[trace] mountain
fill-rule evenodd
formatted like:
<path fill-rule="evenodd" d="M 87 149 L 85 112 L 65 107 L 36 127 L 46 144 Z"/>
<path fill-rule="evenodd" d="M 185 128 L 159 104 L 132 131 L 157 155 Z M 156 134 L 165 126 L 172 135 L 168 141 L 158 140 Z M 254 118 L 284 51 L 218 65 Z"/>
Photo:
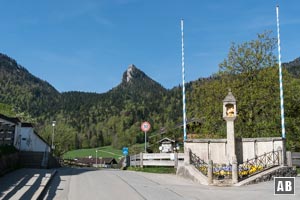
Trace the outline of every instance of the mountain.
<path fill-rule="evenodd" d="M 144 120 L 149 120 L 158 124 L 164 124 L 165 119 L 158 118 L 158 113 L 161 113 L 165 110 L 167 101 L 169 101 L 168 94 L 168 90 L 152 79 L 134 65 L 130 65 L 126 71 L 123 74 L 121 83 L 107 92 L 102 94 L 79 92 L 66 92 L 62 93 L 62 104 L 64 115 L 70 116 L 70 123 L 78 129 L 83 130 L 92 134 L 96 134 L 97 130 L 89 128 L 91 123 L 98 124 L 100 123 L 109 124 L 109 128 L 113 130 L 117 129 L 114 124 L 122 123 L 121 129 L 125 130 L 137 122 L 139 123 Z M 80 118 L 78 118 L 78 111 L 80 111 Z"/>
<path fill-rule="evenodd" d="M 25 111 L 29 113 L 33 116 L 39 116 L 47 113 L 50 115 L 57 110 L 59 106 L 60 96 L 59 92 L 52 86 L 48 83 L 34 76 L 30 73 L 23 67 L 14 60 L 6 55 L 0 53 L 0 102 L 8 104 L 13 105 L 15 109 L 21 111 Z"/>
<path fill-rule="evenodd" d="M 51 126 L 52 120 L 56 120 L 55 135 L 56 153 L 60 154 L 70 149 L 79 148 L 88 148 L 106 145 L 112 145 L 117 148 L 144 142 L 144 134 L 140 129 L 141 122 L 149 121 L 151 125 L 150 138 L 151 148 L 157 149 L 157 140 L 167 136 L 173 139 L 182 140 L 182 130 L 173 128 L 182 122 L 182 96 L 180 86 L 168 90 L 152 79 L 134 65 L 130 65 L 120 78 L 120 84 L 103 94 L 73 91 L 60 93 L 48 83 L 34 76 L 14 60 L 0 53 L 0 108 L 8 112 L 12 106 L 17 114 L 25 112 L 35 118 L 37 130 L 50 144 L 52 132 L 55 128 Z M 209 78 L 202 78 L 186 84 L 187 119 L 196 118 L 201 119 L 201 125 L 197 127 L 190 126 L 190 131 L 199 137 L 209 137 L 216 138 L 225 137 L 226 128 L 222 115 L 222 101 L 227 94 L 228 88 L 231 88 L 238 101 L 239 116 L 235 125 L 236 135 L 240 137 L 260 137 L 277 136 L 280 131 L 280 113 L 278 108 L 279 102 L 278 70 L 274 67 L 262 69 L 256 72 L 255 81 L 248 81 L 243 78 L 243 74 L 233 76 L 219 75 Z M 288 123 L 286 127 L 289 146 L 300 147 L 299 138 L 300 105 L 297 99 L 300 99 L 299 58 L 294 61 L 283 65 L 290 72 L 285 74 L 285 101 L 286 119 Z M 168 130 L 165 135 L 159 134 L 161 129 Z"/>
<path fill-rule="evenodd" d="M 158 99 L 162 99 L 163 96 L 166 96 L 168 91 L 162 86 L 160 84 L 153 80 L 140 70 L 133 65 L 130 65 L 127 70 L 123 74 L 122 83 L 117 86 L 108 92 L 107 95 L 111 97 L 115 104 L 123 107 L 130 102 L 136 105 L 140 105 L 145 106 L 148 112 L 153 111 L 157 111 L 162 108 Z M 146 119 L 146 116 L 140 116 L 145 119 Z"/>
<path fill-rule="evenodd" d="M 55 88 L 48 83 L 34 76 L 13 59 L 4 54 L 0 54 L 0 102 L 13 107 L 16 113 L 27 112 L 31 117 L 36 118 L 38 131 L 46 138 L 51 138 L 51 121 L 55 119 L 57 122 L 58 129 L 64 129 L 64 135 L 67 132 L 76 132 L 76 136 L 69 136 L 74 138 L 77 147 L 94 147 L 103 144 L 112 144 L 118 147 L 126 143 L 134 144 L 138 141 L 142 142 L 143 135 L 139 131 L 140 122 L 146 120 L 150 121 L 153 125 L 153 131 L 164 125 L 167 120 L 172 116 L 172 120 L 176 121 L 178 117 L 176 109 L 170 107 L 172 99 L 169 96 L 169 91 L 148 76 L 134 65 L 130 65 L 121 78 L 121 83 L 107 92 L 101 94 L 75 91 L 59 93 Z M 169 111 L 164 112 L 168 108 Z"/>

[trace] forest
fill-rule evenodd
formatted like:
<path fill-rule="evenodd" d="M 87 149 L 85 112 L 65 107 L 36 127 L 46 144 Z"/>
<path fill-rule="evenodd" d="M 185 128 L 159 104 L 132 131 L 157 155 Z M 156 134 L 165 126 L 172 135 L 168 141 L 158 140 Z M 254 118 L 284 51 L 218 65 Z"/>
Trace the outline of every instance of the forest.
<path fill-rule="evenodd" d="M 183 138 L 182 127 L 182 100 L 181 85 L 168 90 L 149 77 L 135 66 L 131 66 L 131 80 L 127 81 L 128 71 L 123 74 L 121 83 L 107 92 L 102 94 L 73 91 L 60 93 L 49 83 L 34 76 L 13 59 L 6 55 L 0 53 L 0 113 L 10 116 L 16 116 L 24 121 L 33 123 L 38 133 L 51 144 L 52 120 L 56 120 L 55 133 L 55 153 L 59 156 L 69 150 L 83 148 L 91 148 L 110 145 L 120 149 L 124 146 L 130 146 L 144 142 L 144 133 L 140 130 L 140 126 L 143 121 L 149 121 L 152 127 L 148 135 L 150 141 L 149 146 L 151 151 L 157 151 L 157 141 L 164 137 L 170 137 L 181 143 Z M 276 49 L 276 40 L 270 31 L 265 31 L 252 40 L 241 44 L 232 43 L 229 49 L 228 55 L 219 65 L 219 72 L 208 77 L 186 83 L 187 119 L 199 119 L 200 124 L 189 129 L 188 135 L 198 138 L 224 138 L 226 134 L 226 124 L 222 117 L 222 102 L 230 88 L 237 101 L 238 116 L 235 123 L 236 137 L 265 137 L 272 136 L 281 137 L 280 106 L 278 68 L 278 62 L 274 53 Z M 283 64 L 283 74 L 286 138 L 288 149 L 300 152 L 300 57 L 293 61 Z"/>

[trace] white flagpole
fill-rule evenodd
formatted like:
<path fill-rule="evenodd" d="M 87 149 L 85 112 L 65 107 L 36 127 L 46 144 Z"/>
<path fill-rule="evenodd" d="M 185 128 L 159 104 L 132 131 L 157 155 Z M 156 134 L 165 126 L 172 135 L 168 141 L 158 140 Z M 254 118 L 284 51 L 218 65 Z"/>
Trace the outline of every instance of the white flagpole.
<path fill-rule="evenodd" d="M 285 127 L 284 110 L 284 103 L 283 88 L 282 71 L 281 60 L 281 56 L 280 39 L 280 35 L 279 18 L 279 7 L 277 4 L 276 9 L 277 23 L 277 27 L 278 45 L 278 53 L 279 71 L 279 76 L 280 94 L 280 101 L 281 119 L 282 134 L 282 138 L 286 139 L 285 138 L 286 136 L 285 133 Z"/>
<path fill-rule="evenodd" d="M 184 22 L 182 18 L 181 21 L 181 28 L 182 44 L 182 88 L 183 104 L 183 128 L 184 134 L 183 141 L 186 141 L 187 137 L 186 128 L 186 108 L 185 91 L 185 76 L 184 59 L 184 35 L 183 28 Z"/>

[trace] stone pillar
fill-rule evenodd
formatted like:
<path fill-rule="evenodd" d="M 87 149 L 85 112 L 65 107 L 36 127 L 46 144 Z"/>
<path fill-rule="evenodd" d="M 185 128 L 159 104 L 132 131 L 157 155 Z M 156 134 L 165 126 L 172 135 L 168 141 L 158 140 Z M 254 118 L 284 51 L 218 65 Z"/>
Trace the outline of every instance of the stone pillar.
<path fill-rule="evenodd" d="M 236 156 L 235 156 L 231 159 L 233 160 L 232 163 L 232 184 L 234 184 L 238 183 L 238 165 Z"/>
<path fill-rule="evenodd" d="M 236 119 L 237 115 L 237 111 L 236 100 L 231 91 L 230 89 L 228 93 L 228 94 L 223 101 L 223 118 L 226 122 L 227 128 L 227 159 L 229 163 L 232 163 L 233 159 L 231 158 L 236 157 L 235 148 L 235 143 L 234 124 L 234 120 Z"/>
<path fill-rule="evenodd" d="M 207 173 L 208 177 L 208 184 L 213 184 L 213 161 L 211 160 L 209 160 L 208 165 L 208 175 Z"/>
<path fill-rule="evenodd" d="M 191 163 L 191 149 L 187 148 L 185 148 L 184 155 L 184 164 L 186 165 L 190 165 Z"/>
<path fill-rule="evenodd" d="M 292 156 L 291 151 L 286 151 L 286 152 L 287 166 L 290 167 L 292 167 Z"/>
<path fill-rule="evenodd" d="M 228 118 L 226 119 L 227 127 L 227 158 L 230 163 L 234 162 L 233 161 L 233 157 L 236 157 L 236 153 L 235 148 L 236 147 L 235 142 L 234 124 L 234 118 Z"/>

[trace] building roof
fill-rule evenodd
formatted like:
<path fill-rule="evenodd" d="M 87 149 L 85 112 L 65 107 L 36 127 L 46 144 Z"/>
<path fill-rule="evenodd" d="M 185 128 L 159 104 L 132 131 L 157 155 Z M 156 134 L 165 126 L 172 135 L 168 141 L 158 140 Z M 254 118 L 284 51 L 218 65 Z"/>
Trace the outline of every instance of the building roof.
<path fill-rule="evenodd" d="M 175 143 L 175 140 L 173 140 L 167 137 L 166 137 L 162 139 L 157 142 L 158 143 L 168 142 Z"/>
<path fill-rule="evenodd" d="M 21 121 L 17 118 L 13 117 L 9 117 L 2 114 L 0 114 L 0 119 L 2 119 L 10 122 L 14 124 L 16 124 Z"/>
<path fill-rule="evenodd" d="M 29 127 L 33 128 L 33 127 L 32 123 L 23 123 L 22 122 L 21 127 Z"/>
<path fill-rule="evenodd" d="M 49 145 L 48 142 L 43 138 L 35 131 L 34 130 L 34 134 L 39 138 L 49 147 L 50 147 L 50 143 Z"/>
<path fill-rule="evenodd" d="M 230 89 L 228 93 L 228 94 L 223 101 L 224 102 L 236 102 L 236 100 L 231 91 Z"/>

